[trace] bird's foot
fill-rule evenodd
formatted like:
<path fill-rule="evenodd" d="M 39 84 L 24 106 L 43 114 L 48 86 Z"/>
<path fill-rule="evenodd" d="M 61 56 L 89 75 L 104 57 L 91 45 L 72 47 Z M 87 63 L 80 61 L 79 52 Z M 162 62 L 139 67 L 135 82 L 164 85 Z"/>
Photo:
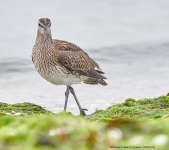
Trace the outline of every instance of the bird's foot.
<path fill-rule="evenodd" d="M 86 116 L 86 115 L 85 111 L 89 111 L 87 109 L 81 108 L 80 113 L 81 116 Z"/>

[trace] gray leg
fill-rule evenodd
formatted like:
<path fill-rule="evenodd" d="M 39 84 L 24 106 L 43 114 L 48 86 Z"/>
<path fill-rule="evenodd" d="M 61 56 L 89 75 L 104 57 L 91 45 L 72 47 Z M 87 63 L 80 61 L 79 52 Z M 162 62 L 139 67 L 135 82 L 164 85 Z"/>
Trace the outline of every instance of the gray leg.
<path fill-rule="evenodd" d="M 65 100 L 64 111 L 66 111 L 67 105 L 69 94 L 70 93 L 69 90 L 69 86 L 67 86 L 67 89 L 65 93 Z"/>
<path fill-rule="evenodd" d="M 87 111 L 87 109 L 85 109 L 81 108 L 80 104 L 77 98 L 73 88 L 70 86 L 69 85 L 69 89 L 70 91 L 73 95 L 76 102 L 78 106 L 80 111 L 80 115 L 85 116 L 86 115 L 85 110 Z"/>

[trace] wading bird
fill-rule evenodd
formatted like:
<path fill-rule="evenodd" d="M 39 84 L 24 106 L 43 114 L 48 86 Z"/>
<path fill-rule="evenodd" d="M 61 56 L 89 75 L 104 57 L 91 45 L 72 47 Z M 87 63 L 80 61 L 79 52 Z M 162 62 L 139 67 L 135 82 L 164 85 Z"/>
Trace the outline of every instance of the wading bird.
<path fill-rule="evenodd" d="M 66 111 L 69 93 L 71 92 L 73 95 L 79 108 L 81 116 L 85 116 L 86 115 L 85 110 L 88 110 L 82 108 L 77 98 L 74 90 L 71 85 L 73 84 L 77 84 L 83 81 L 83 83 L 87 84 L 96 85 L 100 84 L 105 86 L 108 84 L 102 79 L 107 79 L 101 74 L 104 74 L 97 63 L 89 57 L 90 56 L 79 47 L 71 43 L 65 41 L 59 40 L 53 40 L 51 34 L 51 23 L 50 19 L 46 18 L 41 18 L 38 22 L 38 28 L 36 41 L 32 51 L 32 60 L 38 73 L 45 79 L 55 85 L 66 85 L 67 87 L 65 94 L 65 101 L 64 110 Z"/>

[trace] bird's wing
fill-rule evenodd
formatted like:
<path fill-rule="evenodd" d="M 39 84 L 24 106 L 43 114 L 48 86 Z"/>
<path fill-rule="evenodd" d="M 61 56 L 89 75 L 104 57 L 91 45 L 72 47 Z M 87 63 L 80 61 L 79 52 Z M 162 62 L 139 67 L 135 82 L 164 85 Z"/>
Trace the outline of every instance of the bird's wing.
<path fill-rule="evenodd" d="M 104 79 L 106 78 L 102 75 L 100 75 L 104 72 L 100 71 L 97 71 L 93 68 L 98 68 L 96 69 L 100 70 L 99 65 L 93 60 L 89 57 L 87 53 L 86 54 L 83 50 L 81 51 L 76 52 L 68 51 L 60 51 L 58 57 L 58 59 L 59 63 L 63 66 L 69 71 L 74 74 L 78 74 L 94 78 Z"/>

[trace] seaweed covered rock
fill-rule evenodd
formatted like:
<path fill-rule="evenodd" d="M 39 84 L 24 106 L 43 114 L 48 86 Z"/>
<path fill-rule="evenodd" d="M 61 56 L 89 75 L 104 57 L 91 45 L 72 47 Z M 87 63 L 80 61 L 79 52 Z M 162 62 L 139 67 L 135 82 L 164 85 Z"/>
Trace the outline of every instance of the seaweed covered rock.
<path fill-rule="evenodd" d="M 32 103 L 26 102 L 22 103 L 10 104 L 0 102 L 0 115 L 26 115 L 41 114 L 52 114 L 52 112 L 46 110 L 40 106 Z"/>
<path fill-rule="evenodd" d="M 98 110 L 89 116 L 85 117 L 88 118 L 90 120 L 98 120 L 103 121 L 115 119 L 123 119 L 142 118 L 146 118 L 150 119 L 155 118 L 153 119 L 162 118 L 164 115 L 169 114 L 169 96 L 161 96 L 157 98 L 146 98 L 142 100 L 137 100 L 129 98 L 130 99 L 126 99 L 124 103 L 114 105 L 109 107 L 105 110 Z"/>

